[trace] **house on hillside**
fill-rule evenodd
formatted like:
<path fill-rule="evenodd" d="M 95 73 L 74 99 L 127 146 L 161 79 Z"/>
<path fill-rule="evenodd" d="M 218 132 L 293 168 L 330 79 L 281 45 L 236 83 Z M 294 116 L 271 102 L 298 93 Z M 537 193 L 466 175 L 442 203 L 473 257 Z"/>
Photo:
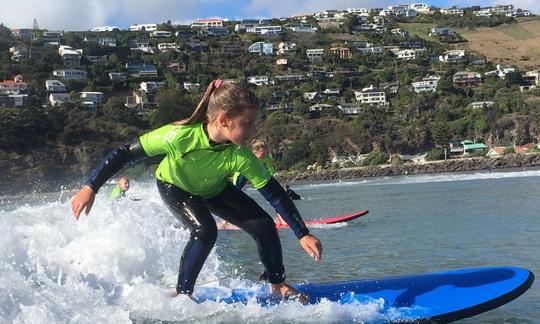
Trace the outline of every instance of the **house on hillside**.
<path fill-rule="evenodd" d="M 482 82 L 482 78 L 480 73 L 474 72 L 465 71 L 461 71 L 456 73 L 453 75 L 453 83 L 458 86 L 474 86 L 478 85 Z"/>
<path fill-rule="evenodd" d="M 45 85 L 46 87 L 46 91 L 50 93 L 57 92 L 66 92 L 66 86 L 61 82 L 57 80 L 46 80 Z"/>
<path fill-rule="evenodd" d="M 387 103 L 386 99 L 386 95 L 384 91 L 380 91 L 371 85 L 370 86 L 362 89 L 362 91 L 354 91 L 355 97 L 357 102 L 361 104 L 369 104 L 377 106 L 386 105 Z"/>

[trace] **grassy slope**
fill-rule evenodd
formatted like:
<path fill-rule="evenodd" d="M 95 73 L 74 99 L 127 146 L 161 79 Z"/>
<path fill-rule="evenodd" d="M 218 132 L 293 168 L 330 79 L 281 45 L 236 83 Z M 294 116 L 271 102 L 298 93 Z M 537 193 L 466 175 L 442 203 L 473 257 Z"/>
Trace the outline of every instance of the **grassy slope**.
<path fill-rule="evenodd" d="M 508 65 L 515 65 L 519 68 L 525 70 L 530 70 L 540 68 L 540 18 L 530 19 L 522 19 L 516 24 L 503 25 L 492 28 L 462 29 L 458 31 L 468 42 L 465 46 L 469 49 L 484 55 L 490 60 L 502 63 Z"/>

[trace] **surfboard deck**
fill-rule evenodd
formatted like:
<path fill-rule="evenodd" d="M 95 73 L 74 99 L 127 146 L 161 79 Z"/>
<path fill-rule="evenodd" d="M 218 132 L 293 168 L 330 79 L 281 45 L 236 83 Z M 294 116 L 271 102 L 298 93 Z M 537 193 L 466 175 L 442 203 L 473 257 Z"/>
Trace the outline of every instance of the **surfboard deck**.
<path fill-rule="evenodd" d="M 324 300 L 346 305 L 360 305 L 375 301 L 384 300 L 384 306 L 381 312 L 381 320 L 388 322 L 410 323 L 427 322 L 449 322 L 473 316 L 496 308 L 517 298 L 530 288 L 534 280 L 534 274 L 528 269 L 513 267 L 487 267 L 463 269 L 366 280 L 360 280 L 318 284 L 314 283 L 295 285 L 296 289 L 309 296 L 310 304 L 316 304 Z M 268 294 L 267 288 L 241 289 L 213 288 L 209 287 L 195 287 L 194 298 L 197 302 L 216 301 L 229 304 L 253 301 L 265 306 L 282 302 L 278 297 Z"/>
<path fill-rule="evenodd" d="M 306 225 L 315 225 L 332 224 L 350 221 L 365 215 L 369 213 L 369 210 L 361 210 L 356 212 L 346 215 L 331 217 L 321 219 L 309 220 L 305 221 Z M 225 224 L 218 224 L 218 229 L 223 230 L 239 230 L 239 228 L 231 224 L 223 225 Z M 284 228 L 288 228 L 289 226 L 285 224 L 276 224 L 276 228 L 280 229 Z"/>

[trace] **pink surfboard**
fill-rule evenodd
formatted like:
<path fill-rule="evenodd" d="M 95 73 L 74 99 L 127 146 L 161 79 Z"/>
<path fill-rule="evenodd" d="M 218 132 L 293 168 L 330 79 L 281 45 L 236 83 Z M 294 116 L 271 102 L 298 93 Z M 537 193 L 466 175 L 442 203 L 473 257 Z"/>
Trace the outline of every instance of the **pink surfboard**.
<path fill-rule="evenodd" d="M 368 214 L 369 210 L 361 210 L 354 213 L 346 215 L 332 217 L 315 220 L 309 220 L 305 221 L 305 225 L 317 225 L 332 224 L 350 221 L 365 215 Z M 231 224 L 218 223 L 217 225 L 219 230 L 239 230 L 239 228 Z M 285 224 L 276 224 L 276 228 L 280 229 L 283 228 L 288 228 L 289 226 Z"/>

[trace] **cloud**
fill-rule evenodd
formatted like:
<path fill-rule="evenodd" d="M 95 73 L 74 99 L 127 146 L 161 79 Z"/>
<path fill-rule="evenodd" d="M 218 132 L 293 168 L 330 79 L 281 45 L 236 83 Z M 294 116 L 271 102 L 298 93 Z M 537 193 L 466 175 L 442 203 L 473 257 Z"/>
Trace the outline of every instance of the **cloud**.
<path fill-rule="evenodd" d="M 297 13 L 313 13 L 328 9 L 344 9 L 351 7 L 384 8 L 391 4 L 411 3 L 416 1 L 394 0 L 337 0 L 330 2 L 326 0 L 183 0 L 53 0 L 17 0 L 10 3 L 9 9 L 1 9 L 0 14 L 0 22 L 11 28 L 28 28 L 32 26 L 32 22 L 35 17 L 41 28 L 52 30 L 88 30 L 96 26 L 111 25 L 127 28 L 130 24 L 141 23 L 160 23 L 170 20 L 176 23 L 188 24 L 197 18 L 216 17 L 237 19 L 246 18 L 266 18 L 290 16 Z M 465 6 L 478 5 L 483 6 L 511 2 L 520 8 L 538 11 L 536 0 L 431 0 L 429 4 L 444 7 L 451 5 Z M 9 0 L 0 0 L 4 2 Z"/>
<path fill-rule="evenodd" d="M 537 0 L 514 0 L 510 1 L 500 0 L 494 0 L 492 1 L 493 5 L 500 4 L 513 4 L 515 8 L 519 8 L 528 10 L 536 14 L 540 14 L 539 1 Z"/>

